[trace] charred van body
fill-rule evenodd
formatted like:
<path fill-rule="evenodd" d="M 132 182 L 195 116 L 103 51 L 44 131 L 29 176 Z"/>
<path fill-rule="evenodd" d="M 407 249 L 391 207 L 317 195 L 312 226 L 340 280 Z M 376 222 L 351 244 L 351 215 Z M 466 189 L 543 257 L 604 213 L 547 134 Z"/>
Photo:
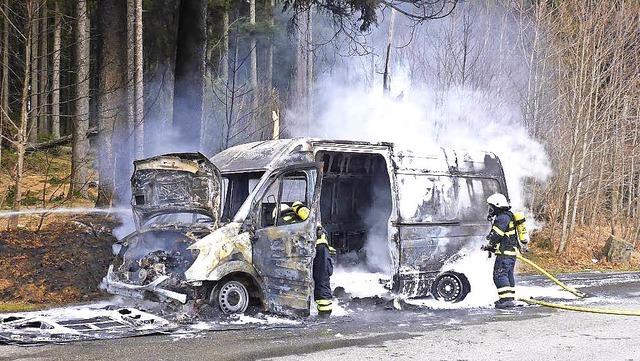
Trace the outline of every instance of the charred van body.
<path fill-rule="evenodd" d="M 198 154 L 173 154 L 137 161 L 133 178 L 133 204 L 139 230 L 121 241 L 122 248 L 106 280 L 111 292 L 146 297 L 172 298 L 181 302 L 196 298 L 205 299 L 225 312 L 243 312 L 252 300 L 260 304 L 264 310 L 282 314 L 308 316 L 313 287 L 311 266 L 315 250 L 316 223 L 320 221 L 329 233 L 331 243 L 338 251 L 337 262 L 376 268 L 368 250 L 372 241 L 385 251 L 391 290 L 412 297 L 432 295 L 453 302 L 462 300 L 471 290 L 466 275 L 448 267 L 463 248 L 481 245 L 487 232 L 486 197 L 496 192 L 507 193 L 501 161 L 492 153 L 457 151 L 438 148 L 426 149 L 405 148 L 397 144 L 313 139 L 283 139 L 239 145 L 217 154 L 209 160 Z M 306 221 L 293 224 L 276 224 L 271 212 L 284 203 L 290 204 L 298 200 L 305 202 L 312 211 Z M 174 222 L 173 213 L 183 215 L 182 222 Z M 144 226 L 152 219 L 163 220 L 150 227 Z"/>

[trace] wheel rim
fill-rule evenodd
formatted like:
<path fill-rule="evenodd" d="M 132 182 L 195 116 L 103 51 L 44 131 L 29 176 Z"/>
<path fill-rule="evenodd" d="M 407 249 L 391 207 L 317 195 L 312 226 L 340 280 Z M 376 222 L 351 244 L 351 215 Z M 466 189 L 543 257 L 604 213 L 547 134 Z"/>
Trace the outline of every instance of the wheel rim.
<path fill-rule="evenodd" d="M 231 281 L 224 284 L 219 290 L 218 299 L 219 306 L 224 313 L 241 313 L 245 311 L 248 305 L 249 301 L 248 293 L 246 288 L 242 283 L 235 281 Z"/>
<path fill-rule="evenodd" d="M 441 276 L 436 280 L 435 295 L 433 295 L 437 298 L 441 298 L 449 302 L 456 301 L 461 294 L 462 290 L 462 283 L 460 279 L 454 275 L 450 274 L 446 274 Z"/>

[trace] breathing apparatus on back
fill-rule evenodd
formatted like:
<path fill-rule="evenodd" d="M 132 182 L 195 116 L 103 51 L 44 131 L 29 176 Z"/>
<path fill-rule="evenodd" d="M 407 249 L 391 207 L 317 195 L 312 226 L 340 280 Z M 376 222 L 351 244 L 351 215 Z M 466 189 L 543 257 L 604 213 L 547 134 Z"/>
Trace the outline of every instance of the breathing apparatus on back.
<path fill-rule="evenodd" d="M 518 236 L 518 239 L 521 243 L 526 244 L 529 242 L 529 235 L 524 212 L 520 211 L 513 211 L 514 218 L 516 231 Z"/>

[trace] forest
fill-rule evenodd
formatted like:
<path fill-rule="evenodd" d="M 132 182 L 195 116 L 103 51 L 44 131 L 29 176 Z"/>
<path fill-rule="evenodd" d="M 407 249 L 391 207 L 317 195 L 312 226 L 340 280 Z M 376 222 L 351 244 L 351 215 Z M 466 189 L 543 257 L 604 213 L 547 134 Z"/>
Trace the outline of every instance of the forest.
<path fill-rule="evenodd" d="M 176 151 L 194 151 L 210 156 L 233 145 L 274 138 L 307 137 L 430 144 L 496 152 L 504 164 L 512 205 L 526 210 L 533 229 L 545 230 L 536 242 L 561 255 L 578 236 L 602 243 L 602 234 L 613 234 L 637 246 L 640 230 L 640 2 L 632 0 L 587 1 L 579 0 L 205 0 L 1 0 L 0 175 L 0 209 L 18 211 L 26 207 L 57 208 L 70 199 L 84 199 L 101 208 L 126 205 L 133 160 Z M 35 202 L 24 183 L 26 173 L 51 169 L 49 159 L 61 153 L 70 154 L 70 169 L 41 183 Z M 2 227 L 16 228 L 18 215 L 2 222 Z"/>

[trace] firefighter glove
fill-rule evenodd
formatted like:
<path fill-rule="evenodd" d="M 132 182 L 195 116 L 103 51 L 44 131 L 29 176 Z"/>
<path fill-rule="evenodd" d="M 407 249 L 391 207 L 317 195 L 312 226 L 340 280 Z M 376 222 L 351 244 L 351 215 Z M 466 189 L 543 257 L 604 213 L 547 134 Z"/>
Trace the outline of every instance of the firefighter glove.
<path fill-rule="evenodd" d="M 492 245 L 488 244 L 486 245 L 482 245 L 481 248 L 482 251 L 494 252 L 495 251 L 495 247 Z"/>

